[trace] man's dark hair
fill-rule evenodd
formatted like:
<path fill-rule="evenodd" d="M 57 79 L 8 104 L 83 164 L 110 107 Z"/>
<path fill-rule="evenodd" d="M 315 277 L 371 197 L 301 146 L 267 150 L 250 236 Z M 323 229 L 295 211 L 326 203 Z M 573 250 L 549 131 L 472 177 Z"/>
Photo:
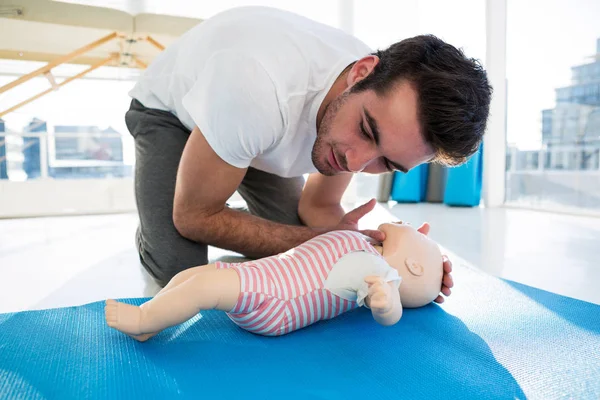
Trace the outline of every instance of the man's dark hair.
<path fill-rule="evenodd" d="M 465 162 L 469 156 L 476 152 L 483 137 L 489 112 L 489 107 L 492 91 L 485 71 L 478 60 L 466 57 L 462 51 L 432 35 L 421 35 L 398 42 L 386 49 L 372 53 L 381 59 L 371 73 L 353 86 L 351 92 L 360 92 L 371 89 L 380 96 L 384 96 L 399 83 L 409 81 L 417 92 L 418 100 L 418 117 L 424 138 L 434 149 L 436 154 L 432 161 L 449 166 L 459 165 Z"/>

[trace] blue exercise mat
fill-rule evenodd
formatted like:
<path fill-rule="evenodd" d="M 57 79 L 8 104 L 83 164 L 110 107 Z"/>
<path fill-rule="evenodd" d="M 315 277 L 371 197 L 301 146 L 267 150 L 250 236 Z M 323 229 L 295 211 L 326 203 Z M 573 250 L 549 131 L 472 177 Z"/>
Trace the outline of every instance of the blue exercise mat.
<path fill-rule="evenodd" d="M 367 309 L 358 309 L 339 317 L 278 338 L 259 337 L 241 330 L 221 312 L 203 312 L 186 323 L 163 332 L 146 343 L 139 343 L 105 326 L 102 302 L 74 307 L 0 315 L 0 398 L 55 399 L 213 398 L 282 399 L 556 399 L 561 398 L 600 399 L 600 306 L 560 296 L 519 284 L 498 279 L 466 267 L 456 265 L 454 274 L 457 284 L 452 295 L 443 306 L 432 305 L 419 309 L 407 310 L 398 325 L 386 328 L 375 323 Z M 141 298 L 129 302 L 141 304 Z"/>

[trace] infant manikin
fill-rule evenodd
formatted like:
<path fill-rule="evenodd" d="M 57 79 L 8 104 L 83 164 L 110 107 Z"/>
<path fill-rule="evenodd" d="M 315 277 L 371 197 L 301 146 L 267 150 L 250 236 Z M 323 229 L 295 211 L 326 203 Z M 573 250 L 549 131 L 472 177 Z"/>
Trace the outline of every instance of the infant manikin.
<path fill-rule="evenodd" d="M 371 244 L 366 236 L 354 231 L 333 231 L 318 236 L 284 253 L 261 259 L 239 263 L 214 263 L 184 270 L 178 274 L 152 299 L 138 307 L 111 300 L 106 301 L 105 314 L 108 325 L 141 341 L 146 340 L 166 328 L 185 322 L 202 310 L 213 309 L 224 311 L 234 323 L 244 329 L 257 334 L 271 336 L 284 335 L 322 320 L 334 318 L 342 313 L 361 306 L 369 308 L 375 321 L 383 325 L 393 325 L 399 321 L 404 307 L 411 308 L 420 307 L 432 302 L 439 295 L 443 277 L 443 262 L 441 252 L 437 244 L 412 226 L 400 223 L 386 223 L 377 227 L 387 236 L 381 245 Z"/>

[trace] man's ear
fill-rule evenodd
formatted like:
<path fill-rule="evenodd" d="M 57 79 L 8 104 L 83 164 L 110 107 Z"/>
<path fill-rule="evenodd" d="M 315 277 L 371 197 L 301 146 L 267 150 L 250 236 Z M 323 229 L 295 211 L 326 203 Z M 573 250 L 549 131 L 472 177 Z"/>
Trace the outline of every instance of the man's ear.
<path fill-rule="evenodd" d="M 359 60 L 353 65 L 348 74 L 347 81 L 348 87 L 352 86 L 370 74 L 379 62 L 380 58 L 374 55 L 369 55 Z"/>
<path fill-rule="evenodd" d="M 423 266 L 411 258 L 406 258 L 405 261 L 405 265 L 409 271 L 412 275 L 419 276 L 423 275 L 424 271 Z"/>

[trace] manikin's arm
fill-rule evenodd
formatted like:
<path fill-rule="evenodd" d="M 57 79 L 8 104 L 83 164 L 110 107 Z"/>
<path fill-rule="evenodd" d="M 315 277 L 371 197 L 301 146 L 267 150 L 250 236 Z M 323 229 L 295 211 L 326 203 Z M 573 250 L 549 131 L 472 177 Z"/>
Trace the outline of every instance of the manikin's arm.
<path fill-rule="evenodd" d="M 403 310 L 400 298 L 400 293 L 393 282 L 386 283 L 380 276 L 367 276 L 364 281 L 369 285 L 369 292 L 365 302 L 367 306 L 371 309 L 375 321 L 384 326 L 388 326 L 396 324 L 401 318 Z"/>

